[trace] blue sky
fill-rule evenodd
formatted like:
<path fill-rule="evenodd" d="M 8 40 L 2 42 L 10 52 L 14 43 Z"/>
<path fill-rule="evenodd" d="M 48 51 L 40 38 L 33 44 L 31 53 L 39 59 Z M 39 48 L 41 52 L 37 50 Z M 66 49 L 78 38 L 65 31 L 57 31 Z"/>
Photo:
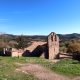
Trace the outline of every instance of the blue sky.
<path fill-rule="evenodd" d="M 0 32 L 3 32 L 11 34 L 17 34 L 34 35 L 46 35 L 50 33 L 50 32 L 54 32 L 63 34 L 72 33 L 80 33 L 80 0 L 0 0 Z"/>

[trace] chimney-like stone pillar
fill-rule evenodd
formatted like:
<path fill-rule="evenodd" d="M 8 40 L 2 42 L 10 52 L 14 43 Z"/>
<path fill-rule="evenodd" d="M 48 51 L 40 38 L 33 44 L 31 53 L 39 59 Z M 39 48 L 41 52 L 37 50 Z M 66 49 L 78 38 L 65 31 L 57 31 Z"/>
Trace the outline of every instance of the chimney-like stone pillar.
<path fill-rule="evenodd" d="M 49 59 L 53 59 L 57 58 L 57 56 L 59 53 L 59 37 L 55 34 L 57 33 L 51 32 L 48 36 L 48 49 Z"/>

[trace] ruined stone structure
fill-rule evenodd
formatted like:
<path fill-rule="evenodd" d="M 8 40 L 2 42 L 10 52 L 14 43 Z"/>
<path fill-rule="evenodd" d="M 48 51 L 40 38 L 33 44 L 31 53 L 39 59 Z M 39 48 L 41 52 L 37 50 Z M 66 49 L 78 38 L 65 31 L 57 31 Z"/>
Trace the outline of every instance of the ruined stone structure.
<path fill-rule="evenodd" d="M 57 58 L 57 57 L 59 53 L 59 37 L 53 32 L 49 34 L 48 37 L 48 49 L 49 59 L 52 59 Z"/>
<path fill-rule="evenodd" d="M 18 50 L 14 48 L 12 48 L 11 52 L 11 56 L 14 57 L 21 57 L 24 51 L 21 49 Z"/>
<path fill-rule="evenodd" d="M 59 37 L 56 35 L 56 33 L 52 32 L 48 35 L 47 42 L 41 42 L 39 41 L 39 42 L 33 42 L 32 45 L 26 49 L 27 49 L 28 51 L 26 51 L 26 54 L 27 56 L 38 56 L 39 57 L 43 55 L 43 57 L 48 59 L 54 59 L 59 57 L 58 55 L 59 55 Z M 28 53 L 29 53 L 29 54 Z M 28 54 L 28 55 L 27 54 Z M 31 55 L 30 55 L 31 54 Z"/>
<path fill-rule="evenodd" d="M 32 45 L 31 45 L 23 50 L 21 49 L 16 49 L 14 48 L 10 49 L 10 53 L 9 51 L 5 51 L 5 55 L 8 55 L 14 57 L 18 57 L 22 56 L 29 57 L 43 57 L 49 59 L 53 59 L 57 58 L 57 57 L 59 53 L 59 37 L 53 32 L 49 34 L 47 40 L 47 42 L 35 41 L 32 42 Z"/>

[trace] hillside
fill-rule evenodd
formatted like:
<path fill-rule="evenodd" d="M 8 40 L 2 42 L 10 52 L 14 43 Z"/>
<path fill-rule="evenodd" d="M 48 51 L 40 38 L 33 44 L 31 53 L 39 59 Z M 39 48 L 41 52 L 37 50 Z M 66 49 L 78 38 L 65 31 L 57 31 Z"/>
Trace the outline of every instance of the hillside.
<path fill-rule="evenodd" d="M 59 35 L 60 40 L 67 40 L 76 39 L 80 39 L 80 34 L 76 33 L 71 33 L 73 34 L 68 34 L 62 35 L 64 34 L 58 34 L 58 37 Z"/>
<path fill-rule="evenodd" d="M 43 36 L 45 35 L 33 35 L 31 36 L 27 35 L 23 35 L 23 37 L 29 41 L 46 41 L 47 39 L 47 35 Z M 65 40 L 78 39 L 80 39 L 80 34 L 76 33 L 72 33 L 74 34 L 64 34 L 66 35 L 62 34 L 58 34 L 58 35 L 60 39 L 60 40 L 64 41 Z M 7 41 L 14 40 L 21 35 L 17 35 L 5 34 L 1 34 L 0 36 L 0 40 L 1 38 L 6 39 L 9 40 Z"/>

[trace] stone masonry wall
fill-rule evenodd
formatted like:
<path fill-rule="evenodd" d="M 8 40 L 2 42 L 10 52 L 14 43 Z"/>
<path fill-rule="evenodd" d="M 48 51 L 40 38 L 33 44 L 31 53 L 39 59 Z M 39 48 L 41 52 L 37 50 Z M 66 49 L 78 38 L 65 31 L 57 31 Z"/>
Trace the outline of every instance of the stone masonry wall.
<path fill-rule="evenodd" d="M 48 36 L 48 49 L 49 59 L 55 59 L 59 52 L 59 37 L 53 32 L 49 34 L 51 35 Z"/>

